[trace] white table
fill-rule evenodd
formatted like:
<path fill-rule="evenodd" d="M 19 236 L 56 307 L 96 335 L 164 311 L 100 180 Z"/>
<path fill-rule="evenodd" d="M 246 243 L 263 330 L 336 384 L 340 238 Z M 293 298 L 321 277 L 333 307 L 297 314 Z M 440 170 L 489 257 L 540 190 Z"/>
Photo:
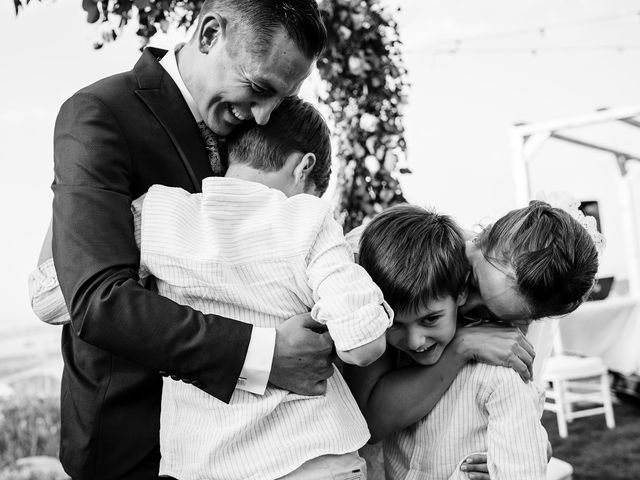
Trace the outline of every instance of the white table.
<path fill-rule="evenodd" d="M 626 375 L 635 374 L 640 374 L 640 299 L 627 296 L 614 296 L 600 301 L 590 301 L 582 305 L 574 312 L 559 319 L 559 327 L 564 351 L 584 355 L 601 357 L 609 369 Z"/>

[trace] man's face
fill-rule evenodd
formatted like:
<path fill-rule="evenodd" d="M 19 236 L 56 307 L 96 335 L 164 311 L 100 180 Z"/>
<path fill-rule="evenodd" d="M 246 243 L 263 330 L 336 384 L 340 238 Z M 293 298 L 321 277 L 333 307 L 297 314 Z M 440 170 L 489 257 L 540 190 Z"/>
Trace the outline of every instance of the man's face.
<path fill-rule="evenodd" d="M 463 298 L 458 301 L 449 296 L 442 299 L 430 302 L 428 306 L 419 308 L 416 312 L 404 312 L 396 313 L 393 324 L 386 333 L 387 342 L 392 346 L 406 353 L 417 363 L 423 365 L 432 365 L 438 361 L 444 349 L 453 338 L 456 330 L 457 311 L 458 303 L 463 302 Z"/>
<path fill-rule="evenodd" d="M 225 24 L 219 17 L 212 15 L 204 18 L 199 37 L 199 51 L 188 87 L 206 124 L 217 134 L 226 135 L 242 122 L 253 118 L 260 125 L 266 124 L 272 112 L 285 97 L 296 95 L 304 79 L 309 75 L 313 61 L 304 56 L 283 29 L 276 31 L 270 44 L 262 55 L 256 54 L 248 47 L 254 44 L 254 33 L 242 33 L 242 28 L 231 33 L 229 28 L 221 28 L 220 23 Z"/>

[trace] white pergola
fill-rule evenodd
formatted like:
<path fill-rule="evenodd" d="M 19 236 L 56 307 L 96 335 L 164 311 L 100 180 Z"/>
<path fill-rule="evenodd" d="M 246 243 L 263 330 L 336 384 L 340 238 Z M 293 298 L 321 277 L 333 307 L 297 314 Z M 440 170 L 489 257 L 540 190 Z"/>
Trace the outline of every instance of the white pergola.
<path fill-rule="evenodd" d="M 513 165 L 514 178 L 518 197 L 518 203 L 524 205 L 532 198 L 530 167 L 541 147 L 550 139 L 569 143 L 593 150 L 611 154 L 619 173 L 617 190 L 619 197 L 628 266 L 629 295 L 636 297 L 640 296 L 640 245 L 639 222 L 640 206 L 633 204 L 632 175 L 628 167 L 630 162 L 640 162 L 640 155 L 601 145 L 572 136 L 568 131 L 576 128 L 612 122 L 621 122 L 628 126 L 640 129 L 640 105 L 632 107 L 601 109 L 593 113 L 582 116 L 533 124 L 516 124 L 512 130 L 512 139 L 514 148 Z"/>

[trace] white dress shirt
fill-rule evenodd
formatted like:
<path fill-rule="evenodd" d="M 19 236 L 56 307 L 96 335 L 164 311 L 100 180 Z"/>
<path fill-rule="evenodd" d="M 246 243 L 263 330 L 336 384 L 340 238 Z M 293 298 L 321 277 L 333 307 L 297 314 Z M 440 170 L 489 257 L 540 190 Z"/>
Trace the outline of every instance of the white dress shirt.
<path fill-rule="evenodd" d="M 265 328 L 272 328 L 294 315 L 310 311 L 315 320 L 326 325 L 338 349 L 349 350 L 374 340 L 383 334 L 391 323 L 392 315 L 379 290 L 365 271 L 352 260 L 352 253 L 326 201 L 309 195 L 298 195 L 288 198 L 281 192 L 257 183 L 232 178 L 210 177 L 203 181 L 203 194 L 190 194 L 181 189 L 153 185 L 145 197 L 132 204 L 136 218 L 142 213 L 140 246 L 142 267 L 157 279 L 159 293 L 181 304 L 187 304 L 203 312 L 227 316 Z M 336 370 L 327 383 L 326 394 L 314 397 L 302 396 L 268 386 L 263 397 L 236 389 L 228 405 L 191 385 L 169 379 L 164 380 L 161 411 L 161 473 L 185 480 L 205 478 L 252 479 L 274 479 L 293 471 L 308 460 L 327 454 L 341 454 L 355 451 L 366 443 L 369 435 L 366 423 L 340 373 Z"/>

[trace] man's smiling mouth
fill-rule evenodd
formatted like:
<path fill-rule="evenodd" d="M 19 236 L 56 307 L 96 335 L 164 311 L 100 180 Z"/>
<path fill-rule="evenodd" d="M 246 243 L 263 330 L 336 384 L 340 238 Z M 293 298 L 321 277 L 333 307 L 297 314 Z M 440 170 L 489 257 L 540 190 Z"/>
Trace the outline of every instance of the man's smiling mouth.
<path fill-rule="evenodd" d="M 233 115 L 236 118 L 241 121 L 243 121 L 247 120 L 251 117 L 248 115 L 243 114 L 235 105 L 231 104 L 229 106 L 229 110 Z"/>

